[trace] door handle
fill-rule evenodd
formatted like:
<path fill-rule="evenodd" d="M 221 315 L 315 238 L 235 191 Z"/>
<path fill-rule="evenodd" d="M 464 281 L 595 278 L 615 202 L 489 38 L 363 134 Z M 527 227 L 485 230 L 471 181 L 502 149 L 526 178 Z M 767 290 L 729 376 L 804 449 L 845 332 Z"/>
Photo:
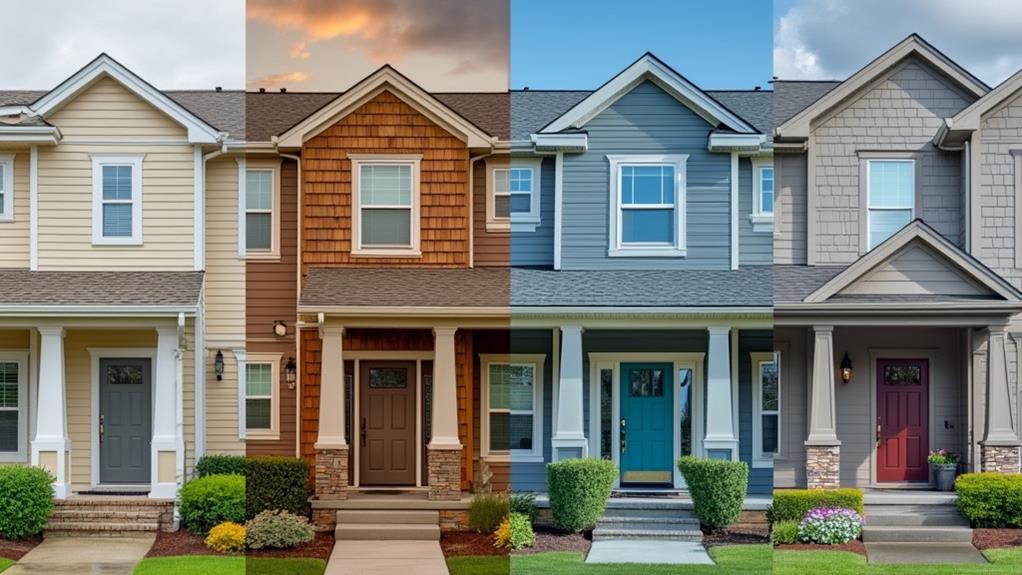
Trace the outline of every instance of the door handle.
<path fill-rule="evenodd" d="M 620 422 L 620 453 L 623 454 L 626 452 L 627 446 L 627 422 L 625 418 L 622 418 Z"/>
<path fill-rule="evenodd" d="M 882 445 L 881 426 L 881 421 L 879 417 L 878 418 L 876 428 L 876 447 L 878 448 Z"/>
<path fill-rule="evenodd" d="M 99 442 L 102 444 L 104 440 L 105 432 L 105 416 L 102 414 L 100 414 L 99 419 Z"/>
<path fill-rule="evenodd" d="M 361 420 L 361 427 L 360 432 L 361 444 L 363 447 L 366 446 L 367 437 L 366 424 L 366 419 L 364 416 Z"/>

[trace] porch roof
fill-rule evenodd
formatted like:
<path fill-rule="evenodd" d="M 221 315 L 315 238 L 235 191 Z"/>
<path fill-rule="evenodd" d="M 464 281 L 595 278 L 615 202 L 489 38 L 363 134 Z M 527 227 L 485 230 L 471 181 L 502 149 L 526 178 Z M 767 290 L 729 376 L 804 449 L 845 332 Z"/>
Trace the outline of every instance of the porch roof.
<path fill-rule="evenodd" d="M 375 308 L 382 307 L 405 308 L 508 308 L 510 301 L 510 289 L 509 271 L 505 268 L 460 268 L 456 269 L 410 268 L 314 268 L 310 269 L 303 286 L 298 311 L 307 312 L 327 311 L 337 308 Z"/>
<path fill-rule="evenodd" d="M 0 284 L 0 311 L 5 313 L 59 311 L 66 313 L 107 311 L 124 313 L 139 311 L 193 312 L 197 308 L 203 284 L 203 271 L 166 272 L 144 271 L 48 271 L 4 270 Z"/>

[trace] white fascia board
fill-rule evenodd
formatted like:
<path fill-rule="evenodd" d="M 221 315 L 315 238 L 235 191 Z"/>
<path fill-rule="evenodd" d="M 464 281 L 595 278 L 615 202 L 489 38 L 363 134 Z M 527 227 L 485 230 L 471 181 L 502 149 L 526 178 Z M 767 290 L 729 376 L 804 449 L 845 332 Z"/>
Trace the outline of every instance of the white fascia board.
<path fill-rule="evenodd" d="M 86 305 L 82 306 L 64 305 L 6 305 L 0 306 L 0 316 L 7 317 L 37 316 L 44 317 L 148 317 L 160 316 L 175 317 L 182 313 L 188 315 L 195 315 L 198 311 L 198 306 L 102 306 Z"/>
<path fill-rule="evenodd" d="M 764 148 L 767 143 L 767 137 L 762 134 L 715 133 L 711 133 L 708 139 L 708 150 L 712 152 L 729 152 L 734 151 L 755 153 Z"/>
<path fill-rule="evenodd" d="M 572 128 L 581 128 L 592 119 L 645 80 L 650 80 L 712 124 L 724 124 L 737 132 L 756 133 L 756 129 L 714 100 L 693 84 L 650 54 L 646 54 L 612 79 L 541 130 L 541 133 L 553 133 Z"/>
<path fill-rule="evenodd" d="M 531 139 L 535 151 L 540 152 L 584 152 L 588 150 L 588 134 L 584 133 L 556 133 L 544 134 L 532 134 Z"/>
<path fill-rule="evenodd" d="M 961 130 L 972 131 L 979 129 L 982 116 L 999 105 L 1017 92 L 1022 89 L 1022 71 L 1021 69 L 981 98 L 950 119 L 946 119 L 945 123 L 948 129 L 957 131 Z"/>
<path fill-rule="evenodd" d="M 490 136 L 446 106 L 434 97 L 389 66 L 384 66 L 342 94 L 278 137 L 275 142 L 279 148 L 298 149 L 308 139 L 324 130 L 382 92 L 387 90 L 418 111 L 460 138 L 471 148 L 493 148 L 497 138 Z"/>
<path fill-rule="evenodd" d="M 50 114 L 104 76 L 108 76 L 173 119 L 187 129 L 189 143 L 218 143 L 223 137 L 222 133 L 202 120 L 106 54 L 101 55 L 52 90 L 34 102 L 31 107 L 34 113 L 44 117 Z"/>
<path fill-rule="evenodd" d="M 14 126 L 0 126 L 0 142 L 7 142 L 29 144 L 56 145 L 61 140 L 62 135 L 59 129 L 54 126 Z"/>

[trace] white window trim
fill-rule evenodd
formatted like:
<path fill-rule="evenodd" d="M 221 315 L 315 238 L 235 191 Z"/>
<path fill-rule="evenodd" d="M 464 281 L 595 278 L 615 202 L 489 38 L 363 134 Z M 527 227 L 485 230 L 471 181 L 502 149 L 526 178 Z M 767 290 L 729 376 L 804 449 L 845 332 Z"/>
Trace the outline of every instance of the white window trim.
<path fill-rule="evenodd" d="M 505 160 L 487 160 L 486 226 L 487 232 L 500 232 L 504 231 L 519 232 L 534 232 L 541 222 L 541 205 L 542 183 L 541 179 L 542 165 L 542 158 L 514 158 L 509 161 Z M 495 175 L 498 170 L 509 170 L 511 169 L 529 169 L 532 174 L 532 190 L 530 194 L 530 211 L 526 213 L 511 214 L 510 217 L 496 217 L 495 212 Z"/>
<path fill-rule="evenodd" d="M 750 217 L 754 232 L 773 232 L 774 211 L 764 212 L 762 208 L 762 170 L 767 169 L 774 170 L 774 204 L 776 208 L 777 196 L 777 185 L 776 174 L 772 157 L 757 157 L 752 159 L 752 171 L 753 195 L 752 202 L 753 210 Z"/>
<path fill-rule="evenodd" d="M 781 369 L 779 352 L 752 352 L 751 357 L 753 414 L 753 454 L 751 463 L 753 468 L 772 468 L 775 457 L 780 456 L 781 432 Z M 762 367 L 763 363 L 776 363 L 778 378 L 778 410 L 763 413 L 761 395 L 762 389 Z M 762 415 L 776 415 L 778 423 L 778 451 L 774 454 L 762 452 Z"/>
<path fill-rule="evenodd" d="M 271 426 L 269 430 L 259 429 L 247 429 L 247 422 L 241 422 L 241 426 L 245 428 L 245 440 L 279 440 L 280 428 L 280 376 L 282 353 L 247 353 L 245 358 L 244 369 L 251 365 L 264 364 L 269 364 L 271 368 Z M 247 388 L 240 391 L 244 402 L 248 397 Z M 247 374 L 243 378 L 247 386 Z"/>
<path fill-rule="evenodd" d="M 352 231 L 351 244 L 351 255 L 357 257 L 421 257 L 421 245 L 420 241 L 421 223 L 420 173 L 422 154 L 347 154 L 351 164 Z M 406 165 L 411 166 L 411 215 L 410 246 L 380 247 L 361 247 L 361 221 L 360 176 L 361 166 L 378 164 Z"/>
<path fill-rule="evenodd" d="M 91 154 L 93 184 L 92 245 L 143 246 L 142 205 L 143 198 L 142 181 L 142 167 L 144 155 L 129 155 Z M 104 203 L 102 185 L 102 168 L 109 165 L 128 165 L 132 167 L 132 233 L 130 237 L 103 237 L 102 208 Z"/>
<path fill-rule="evenodd" d="M 911 210 L 909 221 L 915 220 L 916 214 L 916 189 L 918 188 L 915 159 L 907 158 L 871 158 L 866 160 L 866 227 L 865 234 L 867 252 L 878 246 L 871 245 L 872 241 L 871 227 L 872 213 L 874 210 L 881 211 L 901 211 L 907 209 Z M 909 163 L 912 167 L 912 185 L 913 189 L 912 198 L 912 204 L 909 206 L 874 208 L 872 204 L 871 175 L 872 165 L 877 162 L 886 163 Z"/>
<path fill-rule="evenodd" d="M 3 180 L 2 184 L 3 196 L 3 204 L 0 211 L 0 223 L 14 221 L 14 178 L 15 154 L 0 154 L 0 164 L 3 168 Z"/>
<path fill-rule="evenodd" d="M 543 391 L 546 354 L 479 354 L 481 377 L 481 432 L 480 457 L 492 461 L 531 462 L 543 462 L 544 439 L 543 434 Z M 530 365 L 534 368 L 533 397 L 533 445 L 531 450 L 522 450 L 516 449 L 497 451 L 490 451 L 489 446 L 490 437 L 489 408 L 489 366 L 492 364 Z"/>
<path fill-rule="evenodd" d="M 14 452 L 0 452 L 0 462 L 7 463 L 26 463 L 29 459 L 28 443 L 29 395 L 28 390 L 29 350 L 0 350 L 0 362 L 13 362 L 18 364 L 18 388 L 19 392 L 18 403 L 18 450 Z"/>
<path fill-rule="evenodd" d="M 678 155 L 606 155 L 609 162 L 610 205 L 608 257 L 685 257 L 687 252 L 686 218 L 687 208 L 687 153 Z M 675 230 L 675 237 L 672 245 L 627 245 L 622 243 L 621 233 L 622 210 L 619 191 L 621 183 L 621 167 L 632 165 L 663 165 L 672 164 L 675 170 L 675 196 L 674 200 Z"/>
<path fill-rule="evenodd" d="M 272 195 L 271 206 L 271 250 L 249 250 L 247 244 L 247 216 L 249 212 L 246 195 L 241 206 L 243 224 L 241 230 L 241 240 L 244 247 L 246 260 L 280 260 L 280 240 L 281 190 L 281 164 L 282 160 L 278 158 L 270 160 L 247 159 L 239 175 L 246 180 L 240 183 L 243 193 L 247 194 L 247 172 L 252 171 L 271 171 L 271 191 Z"/>

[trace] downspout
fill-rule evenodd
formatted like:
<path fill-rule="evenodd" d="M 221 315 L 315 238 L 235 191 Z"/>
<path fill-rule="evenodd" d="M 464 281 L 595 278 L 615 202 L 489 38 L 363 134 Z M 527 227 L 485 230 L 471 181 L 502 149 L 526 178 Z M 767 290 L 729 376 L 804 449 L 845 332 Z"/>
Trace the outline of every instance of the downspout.
<path fill-rule="evenodd" d="M 972 204 L 971 173 L 971 151 L 970 140 L 964 142 L 963 154 L 964 168 L 963 180 L 964 194 L 964 241 L 965 251 L 971 254 L 971 234 L 972 230 L 971 219 Z"/>
<path fill-rule="evenodd" d="M 301 333 L 298 320 L 297 308 L 296 306 L 294 335 L 296 340 L 294 345 L 296 366 L 295 391 L 296 396 L 295 431 L 295 456 L 301 458 L 301 416 L 302 396 L 301 341 Z M 300 297 L 302 281 L 302 168 L 300 156 L 289 154 L 280 154 L 282 158 L 293 159 L 297 164 L 297 193 L 296 232 L 297 236 L 296 253 L 296 298 Z"/>
<path fill-rule="evenodd" d="M 480 160 L 493 155 L 493 151 L 482 155 L 470 158 L 468 181 L 469 198 L 468 213 L 469 251 L 469 267 L 474 269 L 474 175 L 475 163 Z M 509 260 L 510 258 L 510 241 L 509 243 Z"/>

